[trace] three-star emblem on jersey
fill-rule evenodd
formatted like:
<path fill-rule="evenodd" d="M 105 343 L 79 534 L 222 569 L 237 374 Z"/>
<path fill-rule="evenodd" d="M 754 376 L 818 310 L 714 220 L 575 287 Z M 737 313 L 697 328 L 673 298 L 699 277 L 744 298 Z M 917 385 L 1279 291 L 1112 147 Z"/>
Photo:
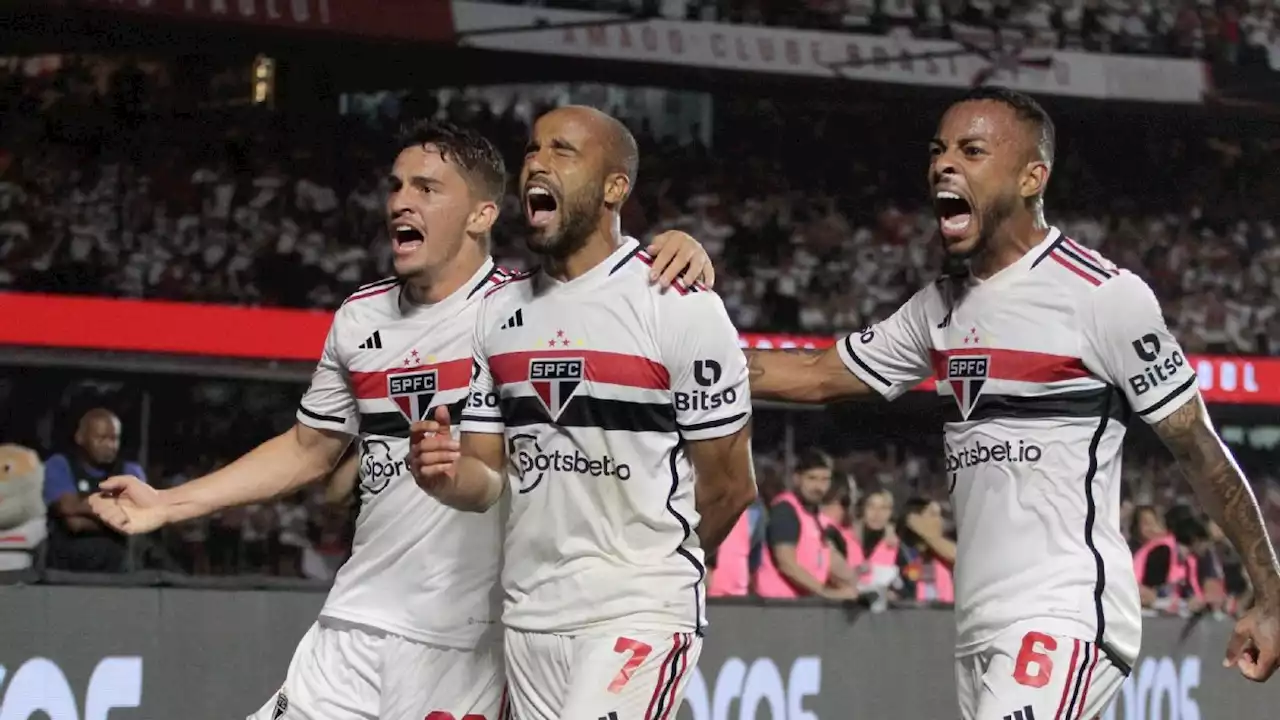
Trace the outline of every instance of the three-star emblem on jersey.
<path fill-rule="evenodd" d="M 547 340 L 545 346 L 547 348 L 556 348 L 561 349 L 568 348 L 572 346 L 581 346 L 584 344 L 582 340 L 575 340 L 569 337 L 567 333 L 563 330 L 557 330 L 554 336 Z"/>
<path fill-rule="evenodd" d="M 410 423 L 426 419 L 429 414 L 432 400 L 437 391 L 438 383 L 438 374 L 436 369 L 418 371 L 402 372 L 392 372 L 387 374 L 387 387 L 388 397 L 394 402 Z"/>
<path fill-rule="evenodd" d="M 402 364 L 406 368 L 416 367 L 422 364 L 420 355 L 416 349 L 413 349 L 404 359 Z"/>
<path fill-rule="evenodd" d="M 951 355 L 947 360 L 945 381 L 950 385 L 962 418 L 967 420 L 988 378 L 988 372 L 991 359 L 989 355 Z"/>
<path fill-rule="evenodd" d="M 561 413 L 585 379 L 585 361 L 581 358 L 534 358 L 529 361 L 529 378 L 533 389 L 553 421 L 558 419 Z"/>

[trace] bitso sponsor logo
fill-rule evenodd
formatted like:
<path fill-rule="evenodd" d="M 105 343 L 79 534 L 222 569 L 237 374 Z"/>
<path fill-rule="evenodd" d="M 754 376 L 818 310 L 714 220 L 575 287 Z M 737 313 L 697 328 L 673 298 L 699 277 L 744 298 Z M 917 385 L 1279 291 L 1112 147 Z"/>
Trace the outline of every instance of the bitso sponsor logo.
<path fill-rule="evenodd" d="M 948 473 L 953 473 L 963 469 L 971 468 L 990 463 L 1033 463 L 1039 461 L 1042 455 L 1042 447 L 1019 440 L 1016 445 L 1007 441 L 1002 444 L 987 445 L 979 441 L 971 445 L 955 449 L 948 446 L 946 460 Z"/>
<path fill-rule="evenodd" d="M 1128 382 L 1135 395 L 1140 396 L 1176 377 L 1178 371 L 1186 365 L 1186 359 L 1176 347 L 1169 355 L 1161 360 L 1159 356 L 1162 346 L 1156 334 L 1147 334 L 1132 343 L 1136 355 L 1143 361 L 1149 364 L 1138 373 L 1128 378 Z"/>
<path fill-rule="evenodd" d="M 142 700 L 143 661 L 141 657 L 124 657 L 106 657 L 96 664 L 84 693 L 84 715 L 81 715 L 75 692 L 63 671 L 51 660 L 39 657 L 29 659 L 9 675 L 7 668 L 0 664 L 0 720 L 26 720 L 37 717 L 53 720 L 108 720 L 113 710 L 139 708 Z"/>
<path fill-rule="evenodd" d="M 713 388 L 708 390 L 696 389 L 690 392 L 678 391 L 674 393 L 674 403 L 677 411 L 699 411 L 714 410 L 726 405 L 731 405 L 737 401 L 738 395 L 736 388 L 731 387 L 720 390 L 713 389 L 721 380 L 723 376 L 722 366 L 716 361 L 708 359 L 695 361 L 693 369 L 694 381 L 702 388 Z"/>
<path fill-rule="evenodd" d="M 1122 686 L 1120 694 L 1102 714 L 1101 720 L 1202 720 L 1201 708 L 1193 693 L 1199 688 L 1201 681 L 1201 660 L 1196 656 L 1187 656 L 1178 661 L 1168 657 L 1145 657 Z"/>
<path fill-rule="evenodd" d="M 702 672 L 705 662 L 694 669 L 685 692 L 684 702 L 677 715 L 678 720 L 751 720 L 767 716 L 775 720 L 819 720 L 819 716 L 811 709 L 821 689 L 822 659 L 819 655 L 796 658 L 785 674 L 771 658 L 763 657 L 748 662 L 738 657 L 729 657 L 720 668 L 710 689 Z"/>

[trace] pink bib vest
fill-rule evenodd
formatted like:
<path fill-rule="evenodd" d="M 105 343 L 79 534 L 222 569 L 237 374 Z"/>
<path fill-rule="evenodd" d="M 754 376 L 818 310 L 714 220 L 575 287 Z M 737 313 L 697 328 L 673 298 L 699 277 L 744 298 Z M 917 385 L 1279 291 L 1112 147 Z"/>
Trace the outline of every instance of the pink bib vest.
<path fill-rule="evenodd" d="M 796 558 L 799 564 L 823 585 L 828 581 L 830 573 L 830 552 L 824 536 L 824 529 L 830 525 L 829 520 L 806 509 L 794 494 L 789 491 L 780 494 L 773 504 L 774 507 L 784 503 L 791 505 L 799 518 L 800 533 L 796 546 Z M 759 596 L 769 598 L 796 598 L 808 593 L 794 586 L 777 568 L 773 560 L 771 548 L 766 548 L 762 554 L 761 565 L 756 576 L 756 591 Z"/>
<path fill-rule="evenodd" d="M 1192 553 L 1184 556 L 1172 534 L 1167 534 L 1143 545 L 1134 555 L 1134 568 L 1140 584 L 1163 591 L 1176 602 L 1182 599 L 1178 591 L 1185 583 L 1190 589 L 1194 598 L 1203 600 L 1204 595 L 1199 581 L 1198 560 Z M 1165 584 L 1161 586 L 1150 585 L 1144 575 L 1148 556 L 1156 547 L 1165 547 L 1169 549 L 1171 561 Z"/>

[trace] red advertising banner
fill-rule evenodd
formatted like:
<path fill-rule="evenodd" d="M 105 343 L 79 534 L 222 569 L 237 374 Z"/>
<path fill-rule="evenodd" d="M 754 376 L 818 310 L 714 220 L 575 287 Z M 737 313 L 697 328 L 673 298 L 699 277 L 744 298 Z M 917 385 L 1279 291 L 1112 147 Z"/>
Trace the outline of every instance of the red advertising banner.
<path fill-rule="evenodd" d="M 66 5 L 88 9 L 127 12 L 153 16 L 212 23 L 227 22 L 306 31 L 326 31 L 351 35 L 417 41 L 433 41 L 452 42 L 454 35 L 451 1 L 444 0 L 67 0 Z"/>
<path fill-rule="evenodd" d="M 332 312 L 90 297 L 0 292 L 0 345 L 158 353 L 227 358 L 312 362 L 318 358 L 332 318 Z M 1280 406 L 1280 357 L 1191 356 L 1207 402 Z M 745 333 L 741 336 L 742 347 L 765 349 L 805 348 L 820 349 L 832 346 L 836 339 L 824 336 Z M 918 389 L 931 390 L 934 382 L 926 381 Z"/>

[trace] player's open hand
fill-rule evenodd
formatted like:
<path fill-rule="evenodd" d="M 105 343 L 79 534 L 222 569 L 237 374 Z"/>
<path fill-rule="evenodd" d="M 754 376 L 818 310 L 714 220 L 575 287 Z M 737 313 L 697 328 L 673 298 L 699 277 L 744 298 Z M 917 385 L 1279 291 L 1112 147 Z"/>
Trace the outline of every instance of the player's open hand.
<path fill-rule="evenodd" d="M 414 423 L 411 427 L 409 466 L 417 484 L 428 493 L 434 495 L 454 478 L 456 462 L 460 456 L 459 443 L 453 439 L 448 407 L 438 405 L 433 414 L 433 419 Z"/>
<path fill-rule="evenodd" d="M 699 283 L 708 288 L 713 288 L 715 280 L 715 273 L 709 257 L 702 245 L 689 234 L 676 230 L 672 230 L 658 234 L 646 249 L 654 258 L 650 276 L 651 281 L 658 281 L 663 288 L 669 287 L 678 276 L 685 285 Z"/>
<path fill-rule="evenodd" d="M 89 497 L 90 508 L 102 522 L 119 532 L 132 535 L 149 533 L 166 524 L 165 505 L 160 492 L 135 476 L 112 476 L 99 485 L 98 491 Z"/>
<path fill-rule="evenodd" d="M 1224 667 L 1236 666 L 1245 678 L 1257 682 L 1263 682 L 1270 678 L 1280 662 L 1280 607 L 1275 600 L 1259 598 L 1258 602 L 1236 623 L 1233 634 L 1228 642 Z"/>

